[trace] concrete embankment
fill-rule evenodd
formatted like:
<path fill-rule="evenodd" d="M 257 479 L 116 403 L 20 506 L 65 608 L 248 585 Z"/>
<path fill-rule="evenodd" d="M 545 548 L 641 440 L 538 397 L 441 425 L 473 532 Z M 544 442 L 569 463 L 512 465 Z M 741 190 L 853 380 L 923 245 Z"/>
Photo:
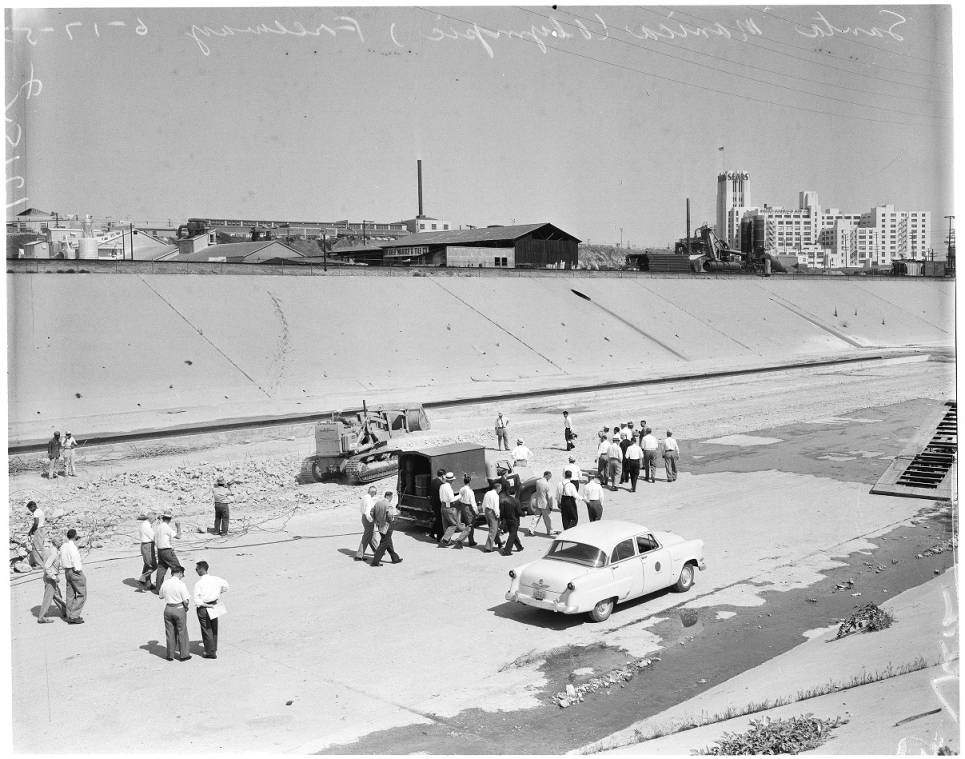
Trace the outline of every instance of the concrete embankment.
<path fill-rule="evenodd" d="M 43 441 L 52 430 L 68 428 L 81 436 L 167 429 L 179 425 L 317 412 L 374 402 L 443 400 L 781 364 L 823 357 L 852 357 L 884 349 L 918 346 L 953 347 L 954 283 L 945 281 L 848 279 L 608 277 L 604 275 L 505 277 L 443 271 L 427 276 L 391 277 L 372 276 L 300 277 L 248 275 L 8 274 L 9 443 L 13 445 Z"/>

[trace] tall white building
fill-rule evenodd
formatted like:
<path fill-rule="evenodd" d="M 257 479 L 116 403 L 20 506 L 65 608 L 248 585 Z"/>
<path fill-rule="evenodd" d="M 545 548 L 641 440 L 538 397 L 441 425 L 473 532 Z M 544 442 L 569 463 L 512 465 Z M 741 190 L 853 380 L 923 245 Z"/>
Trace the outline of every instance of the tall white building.
<path fill-rule="evenodd" d="M 736 249 L 740 249 L 740 222 L 746 210 L 750 205 L 750 196 L 749 173 L 742 170 L 722 172 L 718 174 L 717 185 L 716 232 L 717 236 L 725 240 L 729 246 Z"/>

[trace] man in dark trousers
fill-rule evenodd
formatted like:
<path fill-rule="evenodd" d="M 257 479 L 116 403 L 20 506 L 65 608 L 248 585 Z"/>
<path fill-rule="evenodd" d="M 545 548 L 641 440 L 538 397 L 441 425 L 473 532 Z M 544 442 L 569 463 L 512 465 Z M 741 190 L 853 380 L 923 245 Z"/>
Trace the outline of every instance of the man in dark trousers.
<path fill-rule="evenodd" d="M 564 480 L 562 484 L 562 494 L 560 500 L 560 509 L 563 526 L 564 531 L 575 526 L 578 522 L 578 515 L 577 504 L 578 492 L 577 487 L 572 480 L 573 472 L 568 469 L 564 472 Z"/>
<path fill-rule="evenodd" d="M 52 438 L 48 441 L 47 454 L 47 464 L 46 471 L 43 476 L 51 478 L 57 478 L 57 471 L 56 473 L 57 463 L 61 457 L 62 447 L 59 431 L 55 431 Z"/>
<path fill-rule="evenodd" d="M 510 556 L 514 545 L 518 551 L 522 551 L 523 547 L 518 536 L 518 532 L 520 521 L 520 507 L 517 498 L 507 490 L 500 494 L 499 502 L 500 518 L 508 532 L 501 555 Z"/>
<path fill-rule="evenodd" d="M 230 505 L 234 500 L 234 496 L 231 490 L 228 482 L 224 475 L 219 474 L 216 479 L 215 483 L 212 490 L 214 506 L 214 533 L 223 536 L 227 534 L 229 526 L 230 509 Z"/>
<path fill-rule="evenodd" d="M 572 429 L 572 424 L 567 411 L 563 411 L 564 423 L 564 435 L 566 446 L 566 450 L 571 450 L 576 447 L 573 441 L 576 436 Z"/>
<path fill-rule="evenodd" d="M 631 434 L 627 426 L 627 432 L 625 436 L 621 433 L 621 438 L 619 443 L 622 453 L 622 457 L 621 466 L 622 464 L 621 484 L 628 482 L 630 479 L 630 475 L 627 457 L 626 453 L 631 444 Z"/>
<path fill-rule="evenodd" d="M 196 563 L 196 571 L 200 578 L 194 586 L 194 599 L 201 631 L 204 650 L 203 658 L 212 659 L 217 659 L 218 625 L 218 618 L 224 611 L 220 596 L 229 589 L 228 583 L 222 579 L 208 573 L 209 567 L 208 563 L 203 560 Z"/>
<path fill-rule="evenodd" d="M 376 502 L 373 508 L 373 519 L 380 536 L 379 544 L 370 566 L 380 567 L 382 558 L 387 550 L 393 564 L 402 563 L 402 558 L 395 552 L 392 537 L 392 520 L 395 515 L 395 511 L 391 504 L 393 491 L 385 491 L 384 497 Z"/>
<path fill-rule="evenodd" d="M 437 542 L 441 541 L 444 534 L 441 511 L 441 502 L 439 493 L 444 481 L 445 469 L 438 469 L 435 478 L 432 479 L 429 486 L 429 500 L 433 515 L 433 522 L 431 535 Z"/>

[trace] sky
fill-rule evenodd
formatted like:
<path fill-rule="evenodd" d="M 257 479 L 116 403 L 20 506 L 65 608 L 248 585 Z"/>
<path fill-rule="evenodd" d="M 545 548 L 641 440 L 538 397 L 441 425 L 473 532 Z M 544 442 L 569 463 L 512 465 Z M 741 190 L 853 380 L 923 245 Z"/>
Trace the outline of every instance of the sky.
<path fill-rule="evenodd" d="M 879 204 L 933 212 L 932 245 L 940 250 L 953 201 L 952 23 L 950 6 L 686 6 L 218 7 L 7 10 L 7 218 L 26 207 L 146 222 L 217 216 L 301 220 L 397 221 L 417 214 L 416 160 L 423 162 L 424 213 L 458 225 L 550 222 L 588 242 L 664 246 L 684 234 L 686 198 L 692 201 L 692 226 L 715 221 L 716 176 L 723 168 L 748 171 L 752 203 L 796 207 L 800 190 L 814 190 L 824 206 L 859 213 Z"/>

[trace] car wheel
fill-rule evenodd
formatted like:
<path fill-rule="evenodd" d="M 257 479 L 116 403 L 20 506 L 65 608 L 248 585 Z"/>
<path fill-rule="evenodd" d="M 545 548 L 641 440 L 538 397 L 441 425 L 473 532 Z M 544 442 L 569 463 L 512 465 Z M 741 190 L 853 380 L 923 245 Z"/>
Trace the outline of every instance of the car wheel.
<path fill-rule="evenodd" d="M 597 603 L 593 610 L 589 613 L 589 617 L 596 622 L 601 622 L 606 620 L 612 613 L 614 606 L 614 598 L 608 598 Z"/>
<path fill-rule="evenodd" d="M 694 585 L 694 568 L 692 564 L 685 564 L 682 569 L 678 580 L 673 589 L 678 592 L 686 592 Z"/>
<path fill-rule="evenodd" d="M 325 476 L 325 470 L 323 470 L 321 463 L 315 460 L 312 465 L 311 470 L 313 478 L 318 482 L 322 482 Z"/>

